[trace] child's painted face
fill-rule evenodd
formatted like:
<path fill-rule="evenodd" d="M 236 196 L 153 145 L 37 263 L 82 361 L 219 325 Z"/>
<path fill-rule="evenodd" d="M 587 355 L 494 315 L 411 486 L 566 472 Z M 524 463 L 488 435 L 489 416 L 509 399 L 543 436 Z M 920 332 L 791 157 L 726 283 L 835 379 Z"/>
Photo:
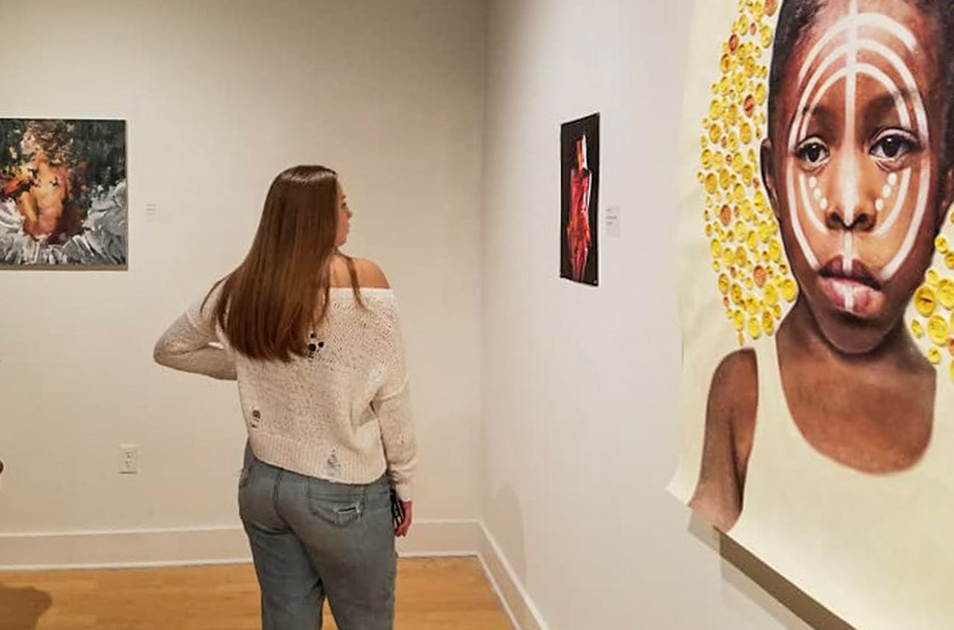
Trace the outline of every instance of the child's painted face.
<path fill-rule="evenodd" d="M 934 239 L 949 202 L 949 174 L 942 171 L 942 155 L 948 99 L 941 49 L 935 28 L 913 3 L 896 0 L 831 0 L 823 5 L 813 26 L 804 31 L 790 57 L 776 102 L 775 123 L 763 152 L 767 184 L 780 220 L 785 247 L 803 296 L 827 340 L 843 352 L 867 352 L 876 347 L 897 324 L 931 260 Z"/>

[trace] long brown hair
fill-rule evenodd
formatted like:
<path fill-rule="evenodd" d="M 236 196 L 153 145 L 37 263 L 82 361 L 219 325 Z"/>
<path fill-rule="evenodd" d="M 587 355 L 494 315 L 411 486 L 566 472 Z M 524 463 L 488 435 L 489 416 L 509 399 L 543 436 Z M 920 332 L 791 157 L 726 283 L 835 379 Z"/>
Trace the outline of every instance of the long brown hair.
<path fill-rule="evenodd" d="M 329 302 L 331 268 L 337 249 L 339 190 L 337 174 L 324 166 L 297 166 L 281 172 L 270 186 L 255 239 L 244 261 L 222 282 L 222 292 L 216 307 L 215 316 L 231 345 L 236 351 L 252 359 L 289 361 L 295 356 L 306 356 L 308 333 L 326 319 Z M 362 305 L 354 261 L 344 255 L 355 298 Z"/>

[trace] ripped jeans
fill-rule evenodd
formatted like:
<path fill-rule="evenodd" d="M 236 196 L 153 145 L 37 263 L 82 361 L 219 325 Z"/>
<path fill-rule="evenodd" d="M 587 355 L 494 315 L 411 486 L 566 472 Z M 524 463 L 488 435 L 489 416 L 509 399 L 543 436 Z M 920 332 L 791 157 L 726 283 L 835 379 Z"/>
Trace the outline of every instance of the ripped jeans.
<path fill-rule="evenodd" d="M 326 597 L 339 630 L 393 630 L 396 565 L 395 539 L 390 508 L 389 486 L 386 477 L 367 485 L 346 485 L 299 475 L 257 460 L 246 445 L 245 462 L 239 484 L 239 505 L 241 518 L 249 539 L 261 592 L 262 630 L 313 630 L 321 628 L 321 611 Z"/>

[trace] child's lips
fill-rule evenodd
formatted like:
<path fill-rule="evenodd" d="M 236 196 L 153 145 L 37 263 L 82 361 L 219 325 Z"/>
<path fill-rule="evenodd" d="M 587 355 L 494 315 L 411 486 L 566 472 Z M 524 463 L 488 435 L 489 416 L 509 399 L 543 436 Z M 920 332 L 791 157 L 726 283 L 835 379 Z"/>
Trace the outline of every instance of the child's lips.
<path fill-rule="evenodd" d="M 869 316 L 875 313 L 883 302 L 883 293 L 866 285 L 850 280 L 834 278 L 821 278 L 820 283 L 824 294 L 836 309 L 861 317 Z"/>
<path fill-rule="evenodd" d="M 856 260 L 846 269 L 843 257 L 839 256 L 830 261 L 819 270 L 819 282 L 823 293 L 836 309 L 860 317 L 869 317 L 878 312 L 884 303 L 884 296 L 881 285 L 864 264 Z"/>

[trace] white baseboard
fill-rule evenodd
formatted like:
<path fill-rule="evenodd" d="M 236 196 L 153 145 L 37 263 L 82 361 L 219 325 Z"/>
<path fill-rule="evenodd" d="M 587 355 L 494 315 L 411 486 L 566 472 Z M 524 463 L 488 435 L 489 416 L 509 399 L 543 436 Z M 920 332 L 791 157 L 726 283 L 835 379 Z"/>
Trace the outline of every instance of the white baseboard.
<path fill-rule="evenodd" d="M 133 568 L 250 563 L 251 557 L 245 532 L 240 526 L 205 528 L 45 533 L 33 534 L 0 534 L 0 571 Z M 421 521 L 414 524 L 410 536 L 398 542 L 399 555 L 406 557 L 477 556 L 512 622 L 518 630 L 550 630 L 493 537 L 483 524 L 477 521 Z"/>
<path fill-rule="evenodd" d="M 246 536 L 241 527 L 213 527 L 207 528 L 111 531 L 91 531 L 19 534 L 0 534 L 0 571 L 155 567 L 164 566 L 239 563 L 250 562 L 251 557 Z"/>
<path fill-rule="evenodd" d="M 474 556 L 478 554 L 481 536 L 481 524 L 477 521 L 422 521 L 413 523 L 409 536 L 398 540 L 398 552 L 401 557 L 409 557 Z"/>
<path fill-rule="evenodd" d="M 481 523 L 481 545 L 478 556 L 511 621 L 517 630 L 550 630 L 548 626 L 496 541 L 487 528 Z"/>
<path fill-rule="evenodd" d="M 240 526 L 226 527 L 116 531 L 95 531 L 17 534 L 0 534 L 0 571 L 156 567 L 219 564 L 238 564 L 252 562 L 245 531 Z M 398 542 L 398 551 L 403 556 L 460 556 L 477 555 L 481 536 L 481 525 L 475 521 L 422 521 L 414 524 L 410 536 Z"/>

